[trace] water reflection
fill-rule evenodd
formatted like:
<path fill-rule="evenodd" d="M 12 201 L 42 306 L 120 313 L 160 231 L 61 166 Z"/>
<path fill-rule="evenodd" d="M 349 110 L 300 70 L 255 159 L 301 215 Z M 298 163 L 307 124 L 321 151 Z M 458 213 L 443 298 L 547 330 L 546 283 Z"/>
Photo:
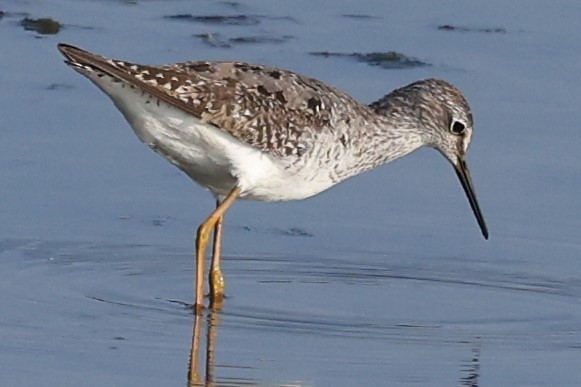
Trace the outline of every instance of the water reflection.
<path fill-rule="evenodd" d="M 229 315 L 223 315 L 218 311 L 204 310 L 202 314 L 192 314 L 193 320 L 191 348 L 188 367 L 187 380 L 187 387 L 250 386 L 264 386 L 264 381 L 260 379 L 233 376 L 228 370 L 245 368 L 250 368 L 224 364 L 216 361 L 219 352 L 217 343 L 220 329 L 228 331 L 229 323 Z M 480 378 L 480 339 L 478 338 L 474 341 L 455 342 L 453 347 L 461 346 L 463 352 L 467 349 L 472 349 L 458 366 L 460 376 L 459 385 L 469 387 L 478 387 Z M 292 381 L 294 382 L 267 384 L 276 386 L 293 387 L 312 385 L 311 383 Z M 384 341 L 386 347 L 405 339 L 406 333 L 400 332 L 401 338 L 393 337 Z M 394 377 L 393 382 L 399 381 L 397 371 L 393 375 L 386 370 L 391 367 L 386 367 L 384 378 Z M 421 342 L 435 344 L 429 338 Z M 225 327 L 220 325 L 225 323 L 220 321 L 222 317 L 226 319 Z M 370 364 L 375 362 L 368 359 Z M 353 376 L 349 375 L 347 380 Z M 466 349 L 466 345 L 471 346 Z"/>
<path fill-rule="evenodd" d="M 472 349 L 472 356 L 470 360 L 464 362 L 463 372 L 464 376 L 462 376 L 461 381 L 461 386 L 474 387 L 479 387 L 480 367 L 480 347 L 479 343 L 474 343 L 474 347 Z"/>
<path fill-rule="evenodd" d="M 215 311 L 209 311 L 207 315 L 194 313 L 194 318 L 190 359 L 188 373 L 188 386 L 205 386 L 209 387 L 214 386 L 214 369 L 215 357 L 214 353 L 217 327 L 219 323 L 219 314 Z M 204 375 L 200 375 L 200 348 L 202 337 L 202 321 L 206 318 L 205 354 L 204 363 L 205 361 Z"/>
<path fill-rule="evenodd" d="M 215 374 L 215 354 L 217 334 L 220 323 L 220 312 L 213 311 L 205 311 L 201 314 L 194 313 L 191 348 L 188 369 L 188 378 L 187 383 L 188 387 L 242 386 L 259 386 L 256 380 L 241 378 L 223 377 L 218 380 Z M 204 329 L 206 334 L 203 335 Z"/>

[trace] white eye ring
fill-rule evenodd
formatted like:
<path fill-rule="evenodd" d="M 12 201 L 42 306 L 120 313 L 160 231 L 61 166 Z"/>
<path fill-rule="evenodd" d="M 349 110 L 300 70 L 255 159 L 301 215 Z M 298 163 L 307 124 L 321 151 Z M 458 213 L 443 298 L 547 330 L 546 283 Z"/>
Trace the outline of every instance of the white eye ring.
<path fill-rule="evenodd" d="M 460 135 L 464 133 L 466 129 L 466 124 L 463 122 L 459 120 L 453 120 L 450 126 L 450 132 L 456 135 Z"/>

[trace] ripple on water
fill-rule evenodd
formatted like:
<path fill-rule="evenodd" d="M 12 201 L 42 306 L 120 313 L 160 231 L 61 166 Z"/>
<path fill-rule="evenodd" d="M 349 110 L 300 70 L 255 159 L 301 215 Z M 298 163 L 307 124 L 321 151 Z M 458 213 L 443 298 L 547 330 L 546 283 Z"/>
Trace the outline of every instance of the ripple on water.
<path fill-rule="evenodd" d="M 230 257 L 232 269 L 229 273 L 232 284 L 238 288 L 241 281 L 244 285 L 243 294 L 236 292 L 224 313 L 224 320 L 239 328 L 262 330 L 281 330 L 316 335 L 397 341 L 456 342 L 484 336 L 500 344 L 508 340 L 515 344 L 534 345 L 540 337 L 551 342 L 567 342 L 568 333 L 575 322 L 575 317 L 566 311 L 576 303 L 581 292 L 580 282 L 574 280 L 563 282 L 548 277 L 508 274 L 442 257 L 419 263 L 414 257 L 390 257 L 385 255 L 353 252 L 331 256 L 299 255 L 281 255 L 256 256 L 252 258 Z"/>
<path fill-rule="evenodd" d="M 295 385 L 309 385 L 309 372 L 294 374 L 292 370 L 329 369 L 345 382 L 352 376 L 346 370 L 354 365 L 380 380 L 385 362 L 395 367 L 403 362 L 420 361 L 418 354 L 434 357 L 443 352 L 454 358 L 456 353 L 464 354 L 456 367 L 465 371 L 462 384 L 479 376 L 479 346 L 525 351 L 575 348 L 581 341 L 576 332 L 577 319 L 566 311 L 578 301 L 579 284 L 558 282 L 543 276 L 510 275 L 454 259 L 388 255 L 375 252 L 352 251 L 330 254 L 285 254 L 224 257 L 224 269 L 228 279 L 227 298 L 224 309 L 212 323 L 204 319 L 202 329 L 215 335 L 216 379 L 223 385 L 264 385 L 263 381 L 280 381 L 278 374 L 301 376 Z M 60 341 L 43 342 L 40 351 L 76 358 L 87 355 L 85 348 L 103 348 L 98 361 L 107 363 L 113 352 L 167 356 L 184 372 L 191 338 L 193 316 L 190 307 L 192 286 L 192 258 L 189 251 L 160 246 L 5 240 L 0 243 L 4 271 L 12 274 L 0 286 L 5 314 L 1 327 L 11 336 L 5 347 L 26 352 L 22 343 L 40 336 L 61 337 Z"/>

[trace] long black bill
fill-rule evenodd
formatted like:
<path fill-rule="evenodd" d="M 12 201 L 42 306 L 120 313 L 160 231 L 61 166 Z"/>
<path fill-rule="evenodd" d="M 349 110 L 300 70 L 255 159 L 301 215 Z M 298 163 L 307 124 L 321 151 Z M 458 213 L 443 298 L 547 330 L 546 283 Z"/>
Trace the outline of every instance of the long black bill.
<path fill-rule="evenodd" d="M 456 172 L 469 201 L 471 207 L 479 225 L 482 233 L 485 239 L 488 239 L 488 230 L 482 214 L 480 209 L 478 203 L 475 192 L 472 182 L 470 172 L 467 166 L 465 159 L 462 157 L 458 157 L 458 162 L 454 166 Z"/>

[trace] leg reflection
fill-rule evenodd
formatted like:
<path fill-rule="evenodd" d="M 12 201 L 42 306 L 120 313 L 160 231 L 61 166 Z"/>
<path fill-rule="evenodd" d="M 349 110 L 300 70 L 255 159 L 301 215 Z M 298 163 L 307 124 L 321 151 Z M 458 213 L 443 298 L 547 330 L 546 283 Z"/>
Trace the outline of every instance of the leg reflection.
<path fill-rule="evenodd" d="M 465 374 L 461 379 L 461 385 L 468 387 L 479 387 L 480 371 L 480 347 L 479 342 L 475 342 L 477 343 L 473 343 L 472 354 L 470 360 L 466 361 L 464 365 L 463 373 Z"/>
<path fill-rule="evenodd" d="M 212 386 L 215 380 L 214 375 L 215 345 L 216 333 L 216 329 L 219 322 L 219 317 L 218 312 L 214 311 L 209 311 L 207 318 L 207 333 L 206 340 L 207 338 L 206 353 L 206 386 Z"/>
<path fill-rule="evenodd" d="M 209 310 L 206 317 L 202 314 L 194 313 L 194 319 L 191 348 L 188 375 L 188 386 L 192 387 L 197 386 L 212 387 L 215 381 L 214 374 L 215 348 L 216 330 L 219 323 L 219 314 L 215 311 Z M 200 345 L 202 338 L 202 325 L 204 320 L 206 320 L 206 342 L 204 376 L 199 373 L 200 352 Z"/>

